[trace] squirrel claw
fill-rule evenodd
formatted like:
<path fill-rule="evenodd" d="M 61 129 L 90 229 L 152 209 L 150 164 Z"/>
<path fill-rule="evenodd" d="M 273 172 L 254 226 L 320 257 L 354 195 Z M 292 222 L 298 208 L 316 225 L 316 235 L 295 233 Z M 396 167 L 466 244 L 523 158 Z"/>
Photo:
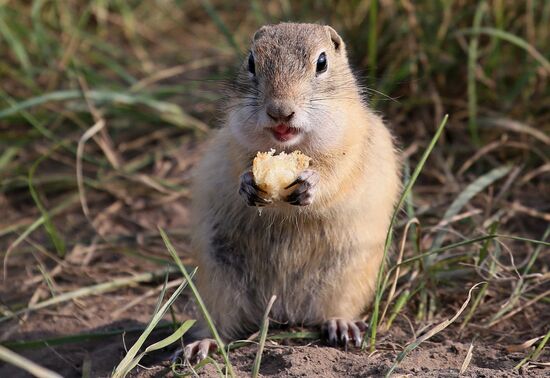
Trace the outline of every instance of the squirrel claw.
<path fill-rule="evenodd" d="M 332 319 L 325 322 L 322 327 L 322 331 L 323 335 L 328 342 L 328 344 L 332 346 L 336 346 L 337 344 L 337 329 L 336 320 Z"/>
<path fill-rule="evenodd" d="M 353 321 L 341 319 L 336 319 L 332 318 L 324 322 L 322 326 L 322 331 L 323 337 L 327 340 L 329 345 L 334 346 L 339 344 L 343 346 L 346 352 L 347 351 L 349 342 L 353 341 L 355 347 L 360 347 L 363 340 L 362 334 L 366 331 L 367 327 L 365 322 L 361 321 Z"/>
<path fill-rule="evenodd" d="M 183 350 L 183 356 L 185 361 L 191 363 L 198 363 L 205 359 L 208 355 L 208 354 L 217 350 L 217 342 L 213 339 L 202 339 L 190 343 L 185 346 Z"/>
<path fill-rule="evenodd" d="M 253 174 L 250 170 L 241 175 L 241 180 L 240 184 L 239 193 L 244 199 L 248 206 L 254 206 L 263 207 L 273 202 L 268 199 L 263 198 L 259 193 L 265 193 L 265 191 L 258 187 L 255 182 Z"/>
<path fill-rule="evenodd" d="M 315 170 L 307 169 L 302 172 L 292 183 L 285 187 L 286 190 L 296 185 L 296 188 L 286 197 L 285 201 L 290 204 L 300 206 L 306 206 L 312 203 L 315 192 L 316 187 L 319 181 L 319 175 Z"/>

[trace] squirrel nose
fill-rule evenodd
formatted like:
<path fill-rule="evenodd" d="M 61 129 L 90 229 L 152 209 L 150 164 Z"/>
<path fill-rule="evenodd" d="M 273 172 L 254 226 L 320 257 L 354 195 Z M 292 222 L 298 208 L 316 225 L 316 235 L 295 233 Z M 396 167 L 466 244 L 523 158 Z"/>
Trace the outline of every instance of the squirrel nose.
<path fill-rule="evenodd" d="M 277 122 L 289 122 L 293 117 L 295 113 L 294 109 L 290 104 L 278 101 L 272 101 L 267 104 L 266 108 L 266 112 L 269 117 L 273 120 Z"/>

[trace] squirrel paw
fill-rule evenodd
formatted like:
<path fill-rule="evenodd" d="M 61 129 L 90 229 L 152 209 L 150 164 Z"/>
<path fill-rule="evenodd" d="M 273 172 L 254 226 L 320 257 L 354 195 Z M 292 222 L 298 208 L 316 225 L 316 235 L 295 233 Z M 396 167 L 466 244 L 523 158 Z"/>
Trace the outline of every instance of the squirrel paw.
<path fill-rule="evenodd" d="M 353 340 L 355 347 L 360 347 L 363 340 L 363 335 L 367 329 L 367 324 L 363 321 L 354 321 L 337 318 L 333 318 L 324 322 L 322 326 L 322 335 L 328 342 L 332 346 L 342 345 L 347 351 L 348 342 Z"/>
<path fill-rule="evenodd" d="M 293 205 L 302 206 L 306 206 L 312 203 L 314 196 L 316 188 L 320 178 L 319 174 L 315 170 L 307 169 L 300 173 L 297 179 L 287 186 L 285 189 L 288 189 L 294 186 L 296 187 L 287 197 L 285 201 Z"/>
<path fill-rule="evenodd" d="M 266 199 L 261 196 L 261 193 L 266 193 L 256 185 L 252 171 L 247 171 L 241 175 L 239 194 L 242 196 L 246 203 L 250 206 L 256 206 L 263 207 L 273 202 L 269 199 Z"/>
<path fill-rule="evenodd" d="M 190 363 L 198 363 L 205 359 L 209 354 L 217 350 L 217 342 L 213 339 L 202 339 L 190 343 L 186 345 L 183 349 L 183 351 L 179 350 L 177 355 L 183 354 L 184 361 Z"/>

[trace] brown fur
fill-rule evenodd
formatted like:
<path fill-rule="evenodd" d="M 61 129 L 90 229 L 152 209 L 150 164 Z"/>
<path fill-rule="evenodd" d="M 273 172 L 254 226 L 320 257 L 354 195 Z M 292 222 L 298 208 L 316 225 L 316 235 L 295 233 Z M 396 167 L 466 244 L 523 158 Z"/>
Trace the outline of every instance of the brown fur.
<path fill-rule="evenodd" d="M 334 124 L 334 140 L 327 147 L 313 138 L 296 147 L 313 158 L 312 168 L 320 174 L 320 181 L 312 204 L 301 208 L 283 203 L 261 209 L 247 206 L 238 193 L 240 176 L 249 166 L 256 152 L 253 143 L 242 143 L 242 135 L 236 137 L 234 121 L 228 114 L 227 125 L 214 134 L 203 159 L 197 167 L 193 193 L 194 247 L 199 265 L 197 285 L 221 335 L 227 339 L 239 338 L 257 330 L 266 305 L 273 294 L 279 296 L 271 311 L 271 318 L 280 323 L 299 325 L 319 325 L 330 318 L 357 319 L 372 299 L 389 221 L 400 186 L 397 159 L 391 135 L 382 122 L 363 102 L 348 65 L 343 43 L 332 29 L 318 25 L 296 24 L 282 24 L 261 28 L 253 40 L 253 50 L 258 60 L 257 70 L 269 71 L 260 80 L 261 92 L 254 92 L 256 106 L 261 106 L 269 97 L 290 98 L 302 105 L 314 94 L 306 92 L 315 86 L 316 93 L 327 94 L 323 108 Z M 307 78 L 308 62 L 324 46 L 330 59 L 330 76 L 319 85 Z M 245 65 L 236 81 L 237 90 L 229 103 L 229 110 L 249 100 L 239 97 L 239 93 L 252 93 L 250 89 L 238 87 L 247 84 Z M 275 50 L 284 55 L 271 60 Z M 297 56 L 305 56 L 301 62 Z M 293 62 L 286 65 L 277 62 Z"/>

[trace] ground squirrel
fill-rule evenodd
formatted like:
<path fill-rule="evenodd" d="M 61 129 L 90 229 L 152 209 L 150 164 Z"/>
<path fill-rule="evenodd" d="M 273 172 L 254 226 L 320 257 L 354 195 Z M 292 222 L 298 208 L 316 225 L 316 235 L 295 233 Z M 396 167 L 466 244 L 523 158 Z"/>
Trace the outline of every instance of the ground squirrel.
<path fill-rule="evenodd" d="M 263 27 L 254 34 L 249 53 L 242 65 L 227 97 L 224 126 L 215 133 L 201 162 L 196 167 L 193 194 L 193 247 L 198 264 L 197 286 L 221 336 L 227 341 L 245 337 L 258 330 L 266 306 L 272 295 L 278 295 L 269 316 L 275 323 L 322 327 L 330 343 L 360 343 L 365 324 L 358 321 L 373 297 L 378 270 L 383 256 L 383 247 L 391 215 L 400 187 L 397 159 L 392 137 L 379 116 L 369 109 L 349 65 L 344 43 L 335 30 L 328 26 L 310 24 L 283 23 Z M 252 160 L 258 151 L 268 151 L 272 149 L 289 152 L 299 150 L 312 158 L 311 167 L 300 174 L 285 202 L 272 205 L 255 184 L 250 168 Z M 206 339 L 189 345 L 184 350 L 186 357 L 203 358 L 215 344 Z M 200 337 L 208 337 L 208 330 L 204 328 Z M 256 206 L 263 206 L 260 214 Z"/>

